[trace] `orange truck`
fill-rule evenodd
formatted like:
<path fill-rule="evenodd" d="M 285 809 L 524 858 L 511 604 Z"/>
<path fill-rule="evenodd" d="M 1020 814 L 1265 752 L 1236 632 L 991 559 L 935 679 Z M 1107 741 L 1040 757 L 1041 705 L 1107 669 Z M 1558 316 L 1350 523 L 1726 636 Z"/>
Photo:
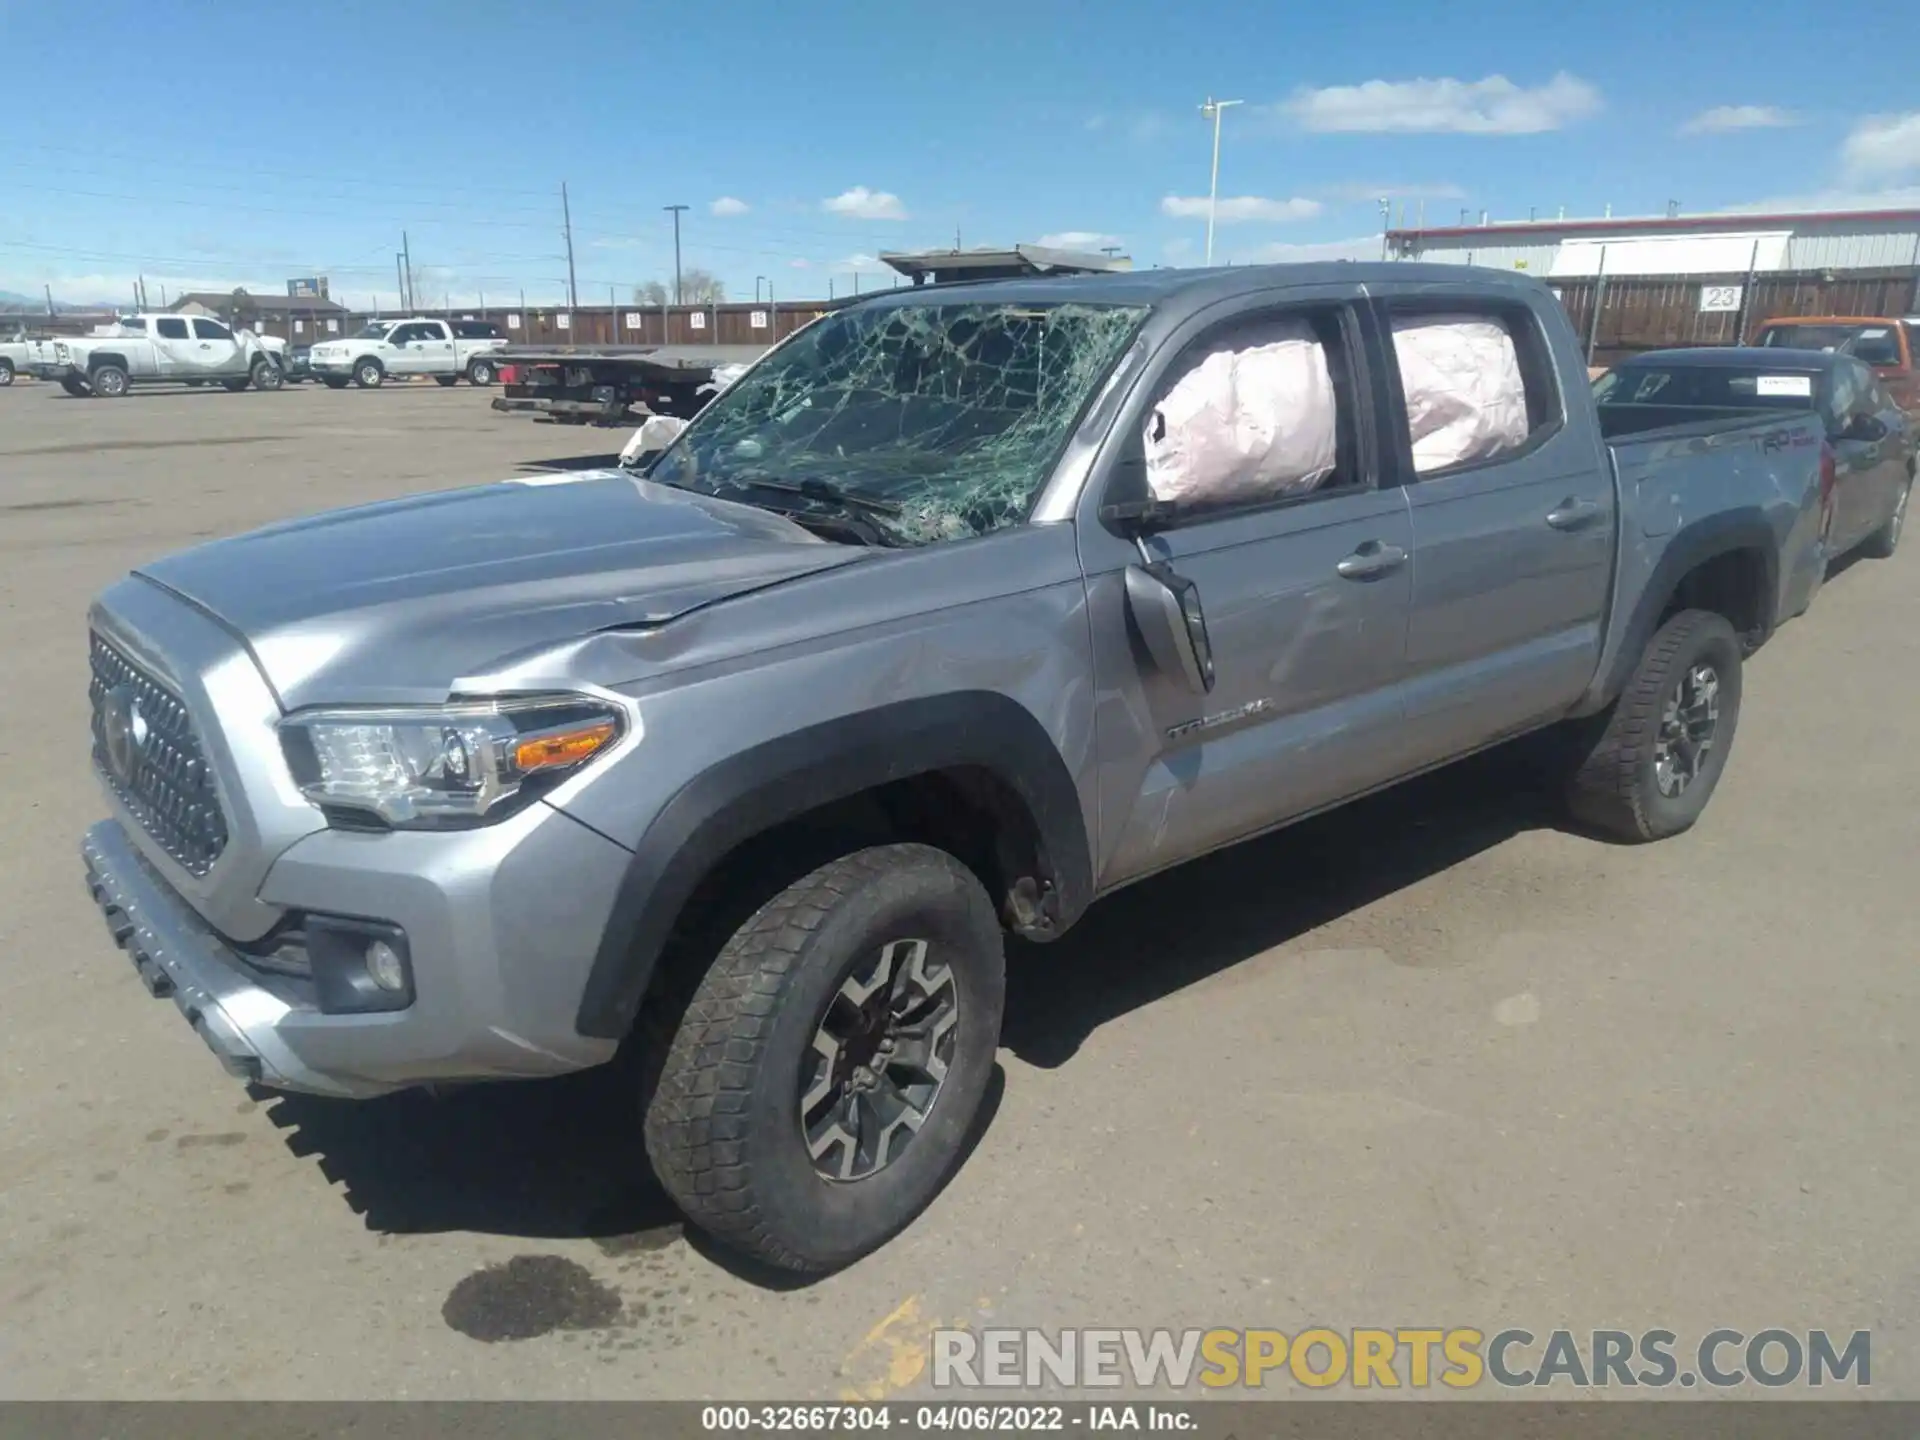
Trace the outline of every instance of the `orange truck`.
<path fill-rule="evenodd" d="M 1847 353 L 1871 366 L 1898 406 L 1908 414 L 1920 414 L 1920 370 L 1916 370 L 1916 358 L 1920 356 L 1920 317 L 1795 316 L 1768 320 L 1758 328 L 1751 343 L 1758 346 Z"/>

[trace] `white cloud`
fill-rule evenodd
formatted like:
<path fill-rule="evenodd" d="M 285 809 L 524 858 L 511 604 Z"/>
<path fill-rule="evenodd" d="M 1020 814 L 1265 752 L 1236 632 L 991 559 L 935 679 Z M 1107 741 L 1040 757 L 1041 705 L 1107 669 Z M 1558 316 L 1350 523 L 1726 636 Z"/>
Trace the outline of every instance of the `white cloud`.
<path fill-rule="evenodd" d="M 1780 107 L 1765 105 L 1731 105 L 1709 108 L 1692 117 L 1679 128 L 1681 134 L 1698 134 L 1719 133 L 1748 129 L 1789 127 L 1802 123 L 1801 116 Z"/>
<path fill-rule="evenodd" d="M 1811 192 L 1771 196 L 1722 208 L 1712 213 L 1730 214 L 1782 214 L 1827 211 L 1840 212 L 1870 210 L 1920 208 L 1920 184 L 1882 188 L 1851 188 L 1837 187 Z"/>
<path fill-rule="evenodd" d="M 821 201 L 821 207 L 828 212 L 852 218 L 868 220 L 903 221 L 909 217 L 899 197 L 889 192 L 869 190 L 867 186 L 855 186 L 834 197 Z"/>
<path fill-rule="evenodd" d="M 1300 89 L 1280 108 L 1306 129 L 1317 132 L 1363 132 L 1524 134 L 1555 130 L 1598 111 L 1602 101 L 1596 87 L 1563 71 L 1538 87 L 1521 87 L 1500 74 L 1473 81 L 1422 78 L 1399 82 L 1373 80 L 1358 85 Z"/>
<path fill-rule="evenodd" d="M 1236 253 L 1231 258 L 1237 263 L 1254 264 L 1303 263 L 1317 261 L 1352 260 L 1377 260 L 1381 258 L 1382 237 L 1378 234 L 1346 240 L 1296 243 L 1274 242 Z"/>
<path fill-rule="evenodd" d="M 1100 232 L 1078 230 L 1044 234 L 1037 243 L 1042 247 L 1091 252 L 1108 247 L 1124 247 L 1120 237 Z"/>
<path fill-rule="evenodd" d="M 1857 123 L 1843 143 L 1841 157 L 1848 176 L 1857 179 L 1890 179 L 1920 172 L 1920 111 L 1869 117 Z"/>
<path fill-rule="evenodd" d="M 856 252 L 835 263 L 831 268 L 837 271 L 852 272 L 879 268 L 880 264 L 876 256 L 861 252 Z"/>
<path fill-rule="evenodd" d="M 712 201 L 709 207 L 710 213 L 716 217 L 735 217 L 747 214 L 751 208 L 747 202 L 731 196 L 722 196 Z"/>
<path fill-rule="evenodd" d="M 1302 197 L 1279 199 L 1249 196 L 1219 198 L 1216 219 L 1221 224 L 1248 221 L 1289 222 L 1312 218 L 1320 214 L 1325 207 L 1319 201 Z M 1163 214 L 1176 218 L 1206 218 L 1209 212 L 1209 199 L 1205 196 L 1190 197 L 1169 195 L 1162 198 L 1160 207 Z"/>
<path fill-rule="evenodd" d="M 788 262 L 791 268 L 804 270 L 811 268 L 812 261 L 802 258 L 796 258 Z"/>

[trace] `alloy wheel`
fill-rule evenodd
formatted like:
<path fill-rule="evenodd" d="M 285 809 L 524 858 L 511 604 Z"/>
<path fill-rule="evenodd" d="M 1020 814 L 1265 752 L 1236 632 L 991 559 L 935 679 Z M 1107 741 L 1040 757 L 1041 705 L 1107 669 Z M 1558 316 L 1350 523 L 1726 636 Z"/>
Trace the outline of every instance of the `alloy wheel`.
<path fill-rule="evenodd" d="M 960 998 L 952 973 L 924 939 L 901 939 L 886 943 L 870 961 L 847 976 L 828 1004 L 803 1064 L 798 1110 L 802 1135 L 817 1172 L 831 1181 L 866 1179 L 899 1158 L 926 1121 L 938 1099 L 952 1061 Z"/>
<path fill-rule="evenodd" d="M 1654 750 L 1655 777 L 1661 794 L 1670 797 L 1680 796 L 1699 776 L 1712 747 L 1719 714 L 1719 675 L 1710 664 L 1698 664 L 1690 668 L 1671 691 L 1664 706 Z"/>

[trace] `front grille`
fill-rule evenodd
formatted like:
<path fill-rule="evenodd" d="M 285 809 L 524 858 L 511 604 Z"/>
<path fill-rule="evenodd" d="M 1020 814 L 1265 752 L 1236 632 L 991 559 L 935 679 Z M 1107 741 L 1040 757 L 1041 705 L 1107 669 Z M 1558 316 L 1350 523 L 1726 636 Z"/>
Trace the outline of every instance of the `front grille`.
<path fill-rule="evenodd" d="M 196 877 L 207 874 L 223 852 L 229 834 L 210 769 L 187 708 L 171 688 L 151 676 L 115 645 L 96 634 L 92 638 L 90 659 L 93 757 L 97 768 L 130 813 L 176 862 Z"/>

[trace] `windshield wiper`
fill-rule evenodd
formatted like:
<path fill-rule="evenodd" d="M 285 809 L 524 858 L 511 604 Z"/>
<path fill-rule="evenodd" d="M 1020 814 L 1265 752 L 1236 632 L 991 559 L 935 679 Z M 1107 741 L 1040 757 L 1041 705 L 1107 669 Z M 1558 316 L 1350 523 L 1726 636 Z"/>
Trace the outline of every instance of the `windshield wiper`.
<path fill-rule="evenodd" d="M 903 507 L 895 503 L 861 495 L 844 489 L 818 477 L 810 477 L 795 481 L 753 475 L 728 478 L 726 483 L 796 495 L 848 508 L 896 518 L 903 513 Z"/>

